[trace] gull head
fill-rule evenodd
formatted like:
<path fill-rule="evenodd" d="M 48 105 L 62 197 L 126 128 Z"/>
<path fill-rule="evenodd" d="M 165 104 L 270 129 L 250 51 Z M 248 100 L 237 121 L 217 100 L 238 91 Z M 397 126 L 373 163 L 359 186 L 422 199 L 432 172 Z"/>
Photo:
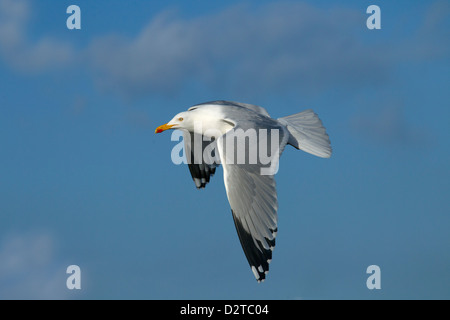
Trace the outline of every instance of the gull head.
<path fill-rule="evenodd" d="M 179 129 L 211 137 L 217 137 L 224 134 L 229 130 L 234 127 L 234 123 L 227 121 L 224 117 L 222 110 L 216 106 L 208 106 L 208 105 L 178 113 L 174 118 L 167 123 L 156 128 L 155 133 L 160 133 L 169 129 Z"/>
<path fill-rule="evenodd" d="M 190 130 L 192 126 L 193 120 L 191 116 L 188 112 L 182 112 L 178 114 L 175 117 L 167 123 L 160 126 L 156 128 L 155 133 L 160 133 L 169 129 L 183 129 Z"/>

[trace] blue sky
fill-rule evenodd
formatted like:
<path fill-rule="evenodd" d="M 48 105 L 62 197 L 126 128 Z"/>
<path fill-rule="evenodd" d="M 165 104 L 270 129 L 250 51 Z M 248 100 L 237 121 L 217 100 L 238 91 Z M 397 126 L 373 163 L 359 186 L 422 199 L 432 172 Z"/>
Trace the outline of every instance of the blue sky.
<path fill-rule="evenodd" d="M 223 1 L 50 1 L 0 0 L 0 298 L 118 299 L 450 299 L 450 184 L 449 82 L 450 78 L 450 7 L 447 1 L 314 1 Z M 331 159 L 320 159 L 289 147 L 284 151 L 276 179 L 279 196 L 279 233 L 267 282 L 257 285 L 240 246 L 219 169 L 207 189 L 197 191 L 186 167 L 172 164 L 170 154 L 174 145 L 169 134 L 154 135 L 154 129 L 191 105 L 220 98 L 262 105 L 276 118 L 311 108 L 319 114 L 331 138 L 334 153 Z M 72 264 L 81 266 L 82 290 L 72 292 L 66 288 L 66 267 Z M 81 7 L 82 30 L 66 29 L 66 8 L 73 3 Z M 382 30 L 366 29 L 366 8 L 373 3 L 381 7 Z M 366 289 L 366 267 L 374 264 L 381 267 L 381 290 Z"/>

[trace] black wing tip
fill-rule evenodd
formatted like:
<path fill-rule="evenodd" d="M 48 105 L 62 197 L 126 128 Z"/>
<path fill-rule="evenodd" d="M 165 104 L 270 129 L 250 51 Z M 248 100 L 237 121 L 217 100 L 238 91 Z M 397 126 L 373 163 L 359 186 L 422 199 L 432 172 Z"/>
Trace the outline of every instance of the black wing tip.
<path fill-rule="evenodd" d="M 264 269 L 261 264 L 259 267 L 253 266 L 251 266 L 251 269 L 255 277 L 257 282 L 260 283 L 264 282 L 269 271 L 268 264 L 267 267 Z M 270 263 L 270 260 L 267 262 Z"/>
<path fill-rule="evenodd" d="M 215 174 L 215 166 L 201 165 L 189 163 L 188 165 L 191 175 L 192 178 L 195 184 L 197 189 L 201 189 L 205 188 L 208 183 L 210 182 L 210 178 Z"/>
<path fill-rule="evenodd" d="M 250 233 L 245 230 L 240 220 L 236 216 L 233 209 L 232 211 L 231 209 L 236 229 L 244 252 L 248 262 L 255 277 L 258 283 L 264 282 L 264 281 L 269 270 L 269 265 L 271 261 L 272 257 L 272 252 L 275 246 L 275 239 L 270 240 L 266 238 L 266 240 L 270 247 L 270 249 L 265 249 L 261 242 L 257 240 L 258 245 L 256 246 L 253 238 Z M 275 230 L 271 230 L 276 236 L 277 228 Z"/>

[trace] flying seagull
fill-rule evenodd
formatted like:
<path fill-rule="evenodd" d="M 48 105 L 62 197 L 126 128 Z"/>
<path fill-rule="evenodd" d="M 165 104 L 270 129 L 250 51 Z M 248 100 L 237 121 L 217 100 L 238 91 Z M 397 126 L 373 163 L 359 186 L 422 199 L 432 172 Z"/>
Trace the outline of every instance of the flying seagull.
<path fill-rule="evenodd" d="M 259 106 L 244 103 L 227 101 L 214 101 L 196 105 L 178 114 L 169 122 L 156 128 L 155 133 L 159 133 L 169 129 L 179 129 L 183 131 L 186 158 L 191 175 L 197 188 L 205 188 L 218 165 L 223 164 L 224 182 L 235 226 L 244 252 L 253 273 L 258 282 L 264 281 L 268 272 L 277 233 L 277 196 L 274 175 L 278 167 L 278 158 L 287 144 L 319 157 L 330 158 L 332 151 L 329 138 L 321 121 L 311 109 L 282 118 L 273 119 L 265 109 Z M 270 149 L 270 161 L 267 161 L 267 149 Z"/>

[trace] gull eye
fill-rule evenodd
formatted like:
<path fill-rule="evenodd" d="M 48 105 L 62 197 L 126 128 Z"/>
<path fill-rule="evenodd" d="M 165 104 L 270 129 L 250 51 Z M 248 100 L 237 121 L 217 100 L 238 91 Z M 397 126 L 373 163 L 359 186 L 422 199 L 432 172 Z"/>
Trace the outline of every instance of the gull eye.
<path fill-rule="evenodd" d="M 183 118 L 181 117 L 177 119 L 181 122 L 182 120 L 183 122 Z"/>

